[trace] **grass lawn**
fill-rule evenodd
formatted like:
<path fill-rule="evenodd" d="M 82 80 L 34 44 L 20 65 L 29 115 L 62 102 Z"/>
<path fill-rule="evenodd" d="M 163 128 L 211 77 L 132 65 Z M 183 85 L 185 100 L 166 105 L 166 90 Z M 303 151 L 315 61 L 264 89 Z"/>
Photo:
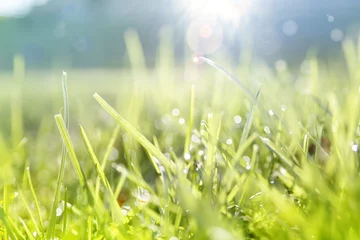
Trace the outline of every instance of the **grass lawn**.
<path fill-rule="evenodd" d="M 234 67 L 223 58 L 216 59 L 218 66 L 206 59 L 176 67 L 169 49 L 161 49 L 156 67 L 151 69 L 146 67 L 138 41 L 128 41 L 128 54 L 131 70 L 67 70 L 66 74 L 59 71 L 26 71 L 22 57 L 14 57 L 14 73 L 0 74 L 0 233 L 1 239 L 242 239 L 360 239 L 360 186 L 358 145 L 359 141 L 360 83 L 359 58 L 351 41 L 343 43 L 347 69 L 336 67 L 335 60 L 324 63 L 309 55 L 303 71 L 295 74 L 285 68 L 272 69 L 260 63 L 251 64 L 249 59 Z M 238 79 L 231 79 L 230 72 Z"/>

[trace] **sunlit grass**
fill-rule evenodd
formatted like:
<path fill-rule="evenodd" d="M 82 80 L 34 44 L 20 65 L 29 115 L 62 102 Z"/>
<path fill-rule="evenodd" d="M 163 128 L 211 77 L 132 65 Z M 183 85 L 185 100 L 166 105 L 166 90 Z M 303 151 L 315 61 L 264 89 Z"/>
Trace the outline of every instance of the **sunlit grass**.
<path fill-rule="evenodd" d="M 28 77 L 33 73 L 24 74 L 22 57 L 15 58 L 14 79 L 4 79 L 0 84 L 8 89 L 0 93 L 1 118 L 0 123 L 0 188 L 2 192 L 0 199 L 0 234 L 3 239 L 172 239 L 360 239 L 360 189 L 358 144 L 359 140 L 359 97 L 360 73 L 357 69 L 359 58 L 351 41 L 344 41 L 344 51 L 348 69 L 335 68 L 311 57 L 308 71 L 295 76 L 286 69 L 275 71 L 263 65 L 229 66 L 223 58 L 209 64 L 188 62 L 182 68 L 176 69 L 171 58 L 171 44 L 162 45 L 159 51 L 159 60 L 155 69 L 146 69 L 141 45 L 135 32 L 127 32 L 126 39 L 129 58 L 132 65 L 131 71 L 102 72 L 96 77 L 88 72 L 68 71 L 68 79 L 61 80 L 61 73 L 50 73 L 47 82 Z"/>

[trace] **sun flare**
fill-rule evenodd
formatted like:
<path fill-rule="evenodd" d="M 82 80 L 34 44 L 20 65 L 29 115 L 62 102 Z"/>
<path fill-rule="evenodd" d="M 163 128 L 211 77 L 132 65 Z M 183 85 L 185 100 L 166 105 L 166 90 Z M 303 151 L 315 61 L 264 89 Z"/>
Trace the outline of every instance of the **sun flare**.
<path fill-rule="evenodd" d="M 189 11 L 192 16 L 197 17 L 212 17 L 221 18 L 228 21 L 236 21 L 247 13 L 251 6 L 251 0 L 242 0 L 238 1 L 232 0 L 222 0 L 224 1 L 218 0 L 184 0 L 186 5 L 187 10 Z"/>

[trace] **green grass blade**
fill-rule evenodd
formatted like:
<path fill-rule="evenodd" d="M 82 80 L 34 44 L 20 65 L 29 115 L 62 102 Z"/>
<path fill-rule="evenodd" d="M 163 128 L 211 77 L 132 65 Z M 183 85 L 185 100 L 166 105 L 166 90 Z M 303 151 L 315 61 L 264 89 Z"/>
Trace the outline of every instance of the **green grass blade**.
<path fill-rule="evenodd" d="M 80 128 L 81 136 L 82 138 L 88 153 L 96 170 L 97 173 L 103 184 L 109 193 L 110 197 L 110 201 L 109 201 L 116 216 L 121 219 L 123 215 L 122 214 L 119 208 L 113 191 L 102 169 L 93 149 L 87 136 L 85 131 L 81 125 L 80 124 Z"/>
<path fill-rule="evenodd" d="M 211 66 L 219 70 L 227 76 L 243 90 L 248 97 L 253 98 L 254 98 L 254 96 L 248 88 L 233 75 L 226 70 L 222 67 L 213 61 L 209 59 L 202 56 L 198 58 Z"/>
<path fill-rule="evenodd" d="M 261 89 L 259 89 L 254 99 L 249 113 L 245 124 L 243 132 L 241 138 L 240 142 L 240 146 L 239 147 L 245 142 L 248 137 L 252 124 L 253 115 L 255 106 L 256 106 Z"/>
<path fill-rule="evenodd" d="M 62 232 L 64 233 L 66 232 L 68 217 L 67 195 L 67 188 L 65 188 L 64 193 L 64 203 L 63 218 Z"/>
<path fill-rule="evenodd" d="M 9 187 L 8 185 L 5 185 L 3 189 L 3 210 L 5 214 L 8 212 L 9 200 L 9 195 L 8 191 Z M 8 239 L 8 230 L 6 227 L 4 230 L 4 239 Z"/>
<path fill-rule="evenodd" d="M 34 189 L 33 183 L 31 178 L 30 169 L 28 166 L 26 169 L 26 174 L 29 186 L 32 196 L 33 197 L 35 206 L 36 212 L 40 226 L 41 229 L 43 229 L 43 223 L 41 215 L 39 203 Z"/>
<path fill-rule="evenodd" d="M 24 136 L 23 122 L 22 99 L 22 86 L 24 81 L 25 75 L 25 62 L 23 57 L 19 55 L 14 57 L 14 87 L 12 103 L 11 112 L 11 129 L 12 137 L 13 149 L 16 149 L 18 145 L 21 141 Z"/>
<path fill-rule="evenodd" d="M 79 180 L 80 184 L 84 189 L 86 184 L 86 179 L 80 165 L 77 157 L 69 134 L 67 130 L 63 119 L 61 115 L 55 115 L 55 120 L 62 139 L 68 153 L 68 155 L 71 161 L 76 173 Z"/>
<path fill-rule="evenodd" d="M 64 103 L 64 115 L 66 128 L 69 129 L 69 102 L 68 98 L 67 81 L 67 73 L 65 72 L 63 72 L 62 79 L 63 98 Z"/>
<path fill-rule="evenodd" d="M 97 173 L 105 187 L 113 196 L 113 192 L 109 183 L 96 156 L 88 138 L 82 126 L 80 124 L 80 128 L 81 136 L 82 138 L 88 153 L 96 170 Z"/>
<path fill-rule="evenodd" d="M 56 210 L 58 206 L 60 199 L 61 185 L 62 187 L 65 172 L 65 168 L 67 160 L 67 154 L 65 145 L 63 143 L 61 157 L 61 162 L 59 171 L 57 179 L 55 194 L 51 209 L 49 224 L 47 230 L 47 238 L 51 238 L 54 237 L 54 232 L 56 220 Z M 65 118 L 67 122 L 65 124 L 68 129 L 69 125 L 69 104 L 68 100 L 67 83 L 67 76 L 65 72 L 63 72 L 62 80 L 63 96 L 63 101 Z"/>
<path fill-rule="evenodd" d="M 41 232 L 36 220 L 28 203 L 21 189 L 18 189 L 18 192 L 21 200 L 30 217 L 30 218 L 34 225 L 35 229 L 38 234 L 42 233 Z"/>
<path fill-rule="evenodd" d="M 0 209 L 0 219 L 3 223 L 5 226 L 7 231 L 7 235 L 8 234 L 10 238 L 14 240 L 17 239 L 14 234 L 8 221 L 6 215 L 6 213 L 5 213 L 3 208 L 1 206 Z"/>
<path fill-rule="evenodd" d="M 35 238 L 32 234 L 28 227 L 23 219 L 19 217 L 19 220 L 23 226 L 24 229 L 27 236 L 27 239 L 35 240 Z"/>
<path fill-rule="evenodd" d="M 193 126 L 194 118 L 195 98 L 195 89 L 194 84 L 191 89 L 191 93 L 190 108 L 189 120 L 187 132 L 185 141 L 184 152 L 184 156 L 186 156 L 189 154 L 190 150 L 190 144 L 191 134 Z"/>
<path fill-rule="evenodd" d="M 121 127 L 120 126 L 118 123 L 112 135 L 108 144 L 105 152 L 101 162 L 101 168 L 103 172 L 105 169 L 106 164 L 111 151 L 120 132 Z M 101 180 L 99 175 L 96 181 L 95 191 L 95 195 L 96 199 L 98 199 L 100 188 L 100 182 Z"/>
<path fill-rule="evenodd" d="M 151 142 L 147 140 L 145 136 L 144 136 L 129 123 L 118 114 L 107 102 L 96 93 L 95 92 L 94 97 L 105 110 L 132 136 L 151 154 L 159 160 L 161 164 L 165 167 L 166 171 L 169 173 L 174 167 L 169 160 L 165 157 L 161 151 L 154 146 Z"/>
<path fill-rule="evenodd" d="M 299 169 L 292 160 L 287 157 L 284 152 L 279 149 L 270 139 L 266 138 L 261 138 L 262 142 L 273 152 L 278 156 L 281 162 L 286 169 L 291 172 L 298 176 L 298 169 Z"/>
<path fill-rule="evenodd" d="M 90 240 L 92 239 L 92 218 L 93 217 L 89 216 L 87 222 L 87 239 Z"/>

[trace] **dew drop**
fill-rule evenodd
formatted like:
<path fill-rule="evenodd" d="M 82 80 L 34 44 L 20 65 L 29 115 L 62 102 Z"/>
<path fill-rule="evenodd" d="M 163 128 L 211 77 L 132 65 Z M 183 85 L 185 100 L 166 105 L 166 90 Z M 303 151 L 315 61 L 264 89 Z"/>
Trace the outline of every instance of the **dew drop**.
<path fill-rule="evenodd" d="M 242 120 L 241 116 L 237 115 L 235 116 L 234 117 L 234 121 L 236 124 L 240 124 L 242 121 Z"/>
<path fill-rule="evenodd" d="M 196 143 L 200 143 L 200 138 L 195 134 L 194 133 L 191 137 L 192 142 Z"/>
<path fill-rule="evenodd" d="M 109 161 L 113 161 L 117 159 L 119 157 L 119 153 L 117 149 L 113 147 L 112 147 L 110 151 L 110 153 L 108 159 Z"/>
<path fill-rule="evenodd" d="M 57 208 L 56 211 L 56 216 L 61 216 L 63 212 L 64 211 L 60 208 Z"/>
<path fill-rule="evenodd" d="M 269 126 L 265 126 L 264 131 L 268 134 L 272 133 L 271 132 Z"/>
<path fill-rule="evenodd" d="M 280 168 L 280 172 L 283 176 L 284 175 L 288 172 L 287 171 L 285 168 L 281 167 Z"/>
<path fill-rule="evenodd" d="M 352 151 L 357 152 L 358 152 L 358 145 L 357 144 L 353 144 L 352 147 Z"/>
<path fill-rule="evenodd" d="M 185 153 L 184 155 L 184 159 L 187 160 L 188 160 L 192 157 L 191 156 L 189 153 Z"/>
<path fill-rule="evenodd" d="M 180 115 L 180 110 L 178 108 L 174 108 L 172 111 L 172 115 L 176 117 Z"/>

